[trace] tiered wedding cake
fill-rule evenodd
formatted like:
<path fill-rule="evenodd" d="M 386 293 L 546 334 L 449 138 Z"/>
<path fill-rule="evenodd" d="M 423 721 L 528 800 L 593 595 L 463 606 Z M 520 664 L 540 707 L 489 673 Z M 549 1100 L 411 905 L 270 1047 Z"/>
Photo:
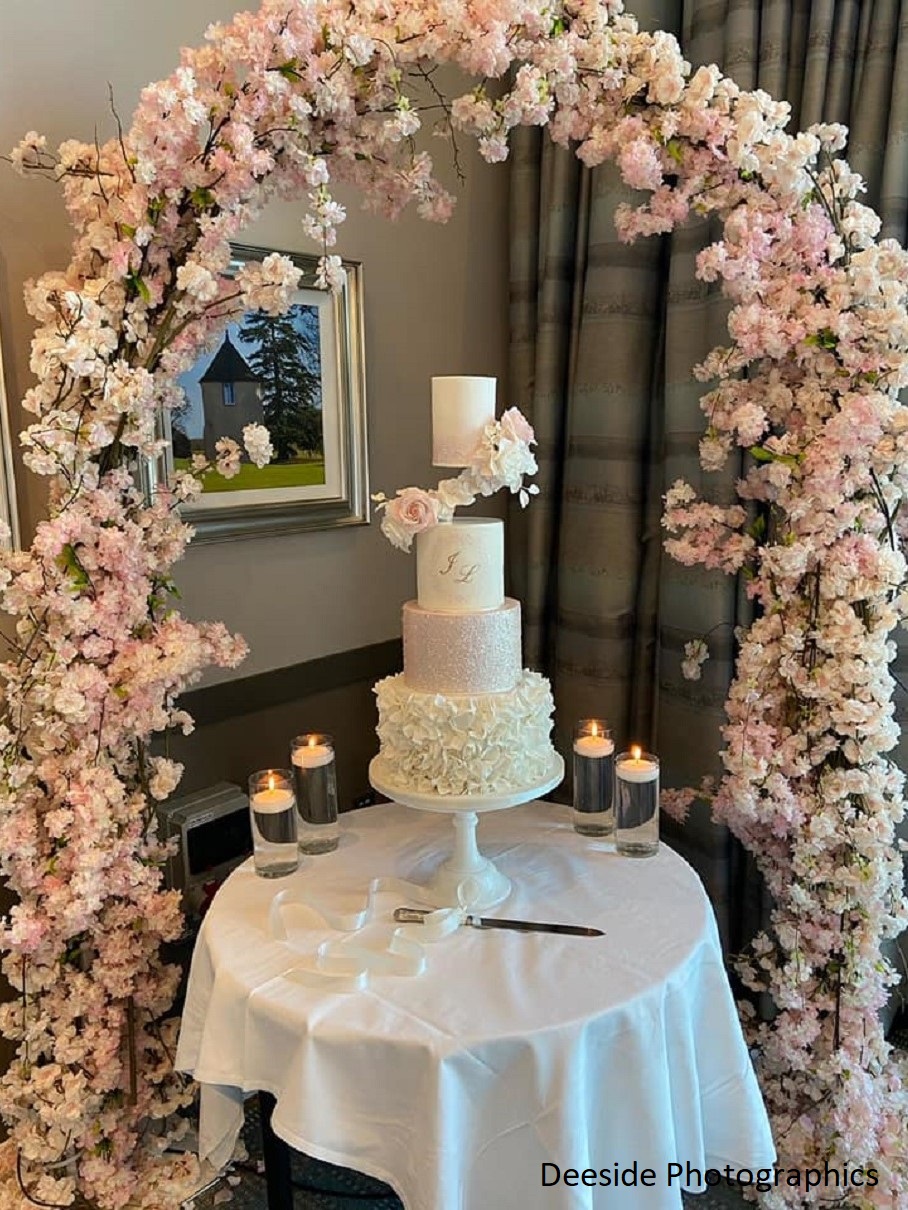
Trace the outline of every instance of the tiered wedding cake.
<path fill-rule="evenodd" d="M 520 603 L 504 596 L 503 522 L 491 519 L 452 519 L 453 508 L 506 485 L 526 499 L 522 478 L 536 469 L 528 444 L 534 439 L 528 423 L 513 409 L 494 422 L 495 379 L 449 378 L 433 380 L 433 464 L 466 467 L 460 477 L 440 483 L 435 492 L 406 488 L 391 502 L 378 497 L 385 514 L 383 529 L 394 543 L 406 549 L 417 535 L 417 599 L 403 605 L 404 672 L 377 683 L 381 761 L 386 780 L 410 791 L 448 796 L 508 794 L 546 781 L 559 761 L 550 741 L 553 701 L 547 679 L 522 667 Z"/>

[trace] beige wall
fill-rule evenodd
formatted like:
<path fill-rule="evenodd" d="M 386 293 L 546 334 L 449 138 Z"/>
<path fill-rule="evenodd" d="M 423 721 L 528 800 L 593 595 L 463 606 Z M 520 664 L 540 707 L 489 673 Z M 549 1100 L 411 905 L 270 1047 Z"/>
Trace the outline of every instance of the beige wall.
<path fill-rule="evenodd" d="M 357 199 L 347 196 L 349 218 L 341 230 L 338 252 L 364 263 L 367 391 L 372 489 L 389 491 L 409 483 L 430 484 L 439 476 L 429 466 L 429 379 L 432 374 L 468 373 L 504 376 L 507 352 L 507 170 L 484 165 L 465 142 L 460 151 L 468 176 L 454 218 L 443 228 L 409 217 L 393 225 L 359 212 Z M 399 605 L 413 592 L 413 560 L 391 549 L 373 526 L 194 547 L 178 572 L 187 615 L 222 619 L 248 639 L 253 652 L 236 675 L 244 675 L 387 639 L 399 632 Z M 0 0 L 0 151 L 7 152 L 29 128 L 46 134 L 51 145 L 71 136 L 86 139 L 109 135 L 108 81 L 123 119 L 128 120 L 143 85 L 172 71 L 181 46 L 198 44 L 209 21 L 228 19 L 240 4 L 225 0 Z M 18 401 L 29 382 L 27 351 L 32 327 L 21 300 L 23 280 L 66 263 L 70 234 L 55 185 L 41 180 L 23 180 L 0 162 L 0 326 L 14 428 L 20 421 Z M 300 230 L 298 207 L 278 205 L 244 235 L 244 242 L 291 250 L 311 251 Z M 41 484 L 19 473 L 20 509 L 27 534 L 40 516 Z M 430 145 L 445 179 L 453 179 L 444 144 L 436 138 Z"/>

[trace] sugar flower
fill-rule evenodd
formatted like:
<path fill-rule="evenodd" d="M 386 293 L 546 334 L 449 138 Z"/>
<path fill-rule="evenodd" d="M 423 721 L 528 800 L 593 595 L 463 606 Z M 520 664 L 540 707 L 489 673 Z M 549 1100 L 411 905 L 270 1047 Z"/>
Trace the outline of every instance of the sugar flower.
<path fill-rule="evenodd" d="M 377 501 L 383 513 L 381 527 L 383 533 L 395 547 L 409 552 L 414 537 L 419 533 L 435 526 L 439 519 L 439 503 L 437 497 L 431 493 L 415 487 L 399 489 L 394 499 Z"/>
<path fill-rule="evenodd" d="M 491 495 L 504 488 L 517 495 L 523 508 L 539 490 L 536 485 L 524 485 L 524 477 L 535 473 L 538 468 L 529 445 L 536 442 L 532 427 L 517 408 L 509 408 L 499 420 L 488 424 L 468 466 L 456 477 L 441 481 L 432 492 L 416 488 L 401 489 L 394 500 L 387 500 L 382 492 L 373 496 L 379 510 L 383 512 L 382 531 L 397 548 L 409 551 L 414 534 L 442 520 L 450 520 L 456 508 L 472 505 L 478 497 Z"/>

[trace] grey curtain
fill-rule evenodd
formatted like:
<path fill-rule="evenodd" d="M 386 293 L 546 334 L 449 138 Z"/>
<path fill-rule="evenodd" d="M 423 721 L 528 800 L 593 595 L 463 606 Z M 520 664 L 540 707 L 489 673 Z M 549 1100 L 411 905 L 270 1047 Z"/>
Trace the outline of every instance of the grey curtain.
<path fill-rule="evenodd" d="M 562 751 L 576 717 L 605 715 L 622 743 L 636 739 L 660 753 L 667 785 L 688 785 L 718 768 L 719 730 L 734 654 L 733 627 L 750 616 L 744 596 L 732 580 L 675 564 L 661 552 L 660 495 L 679 476 L 730 500 L 735 475 L 703 477 L 696 449 L 704 426 L 691 366 L 715 344 L 725 342 L 725 304 L 715 289 L 695 280 L 693 259 L 710 234 L 707 224 L 695 223 L 669 237 L 623 247 L 613 230 L 614 205 L 628 196 L 610 167 L 588 171 L 536 131 L 522 131 L 515 140 L 511 173 L 511 397 L 531 415 L 539 437 L 541 495 L 525 514 L 513 514 L 512 581 L 525 602 L 528 658 L 553 678 Z M 791 102 L 794 129 L 820 120 L 845 122 L 852 130 L 848 159 L 868 182 L 868 199 L 884 216 L 884 233 L 904 241 L 908 233 L 908 0 L 766 0 L 651 0 L 632 7 L 644 28 L 672 29 L 693 65 L 715 62 L 744 88 L 760 87 Z M 671 841 L 697 866 L 713 899 L 726 942 L 735 949 L 748 937 L 760 909 L 758 887 L 739 848 L 697 808 L 683 830 L 672 829 Z M 679 673 L 683 643 L 708 633 L 711 654 L 700 681 L 688 683 Z"/>

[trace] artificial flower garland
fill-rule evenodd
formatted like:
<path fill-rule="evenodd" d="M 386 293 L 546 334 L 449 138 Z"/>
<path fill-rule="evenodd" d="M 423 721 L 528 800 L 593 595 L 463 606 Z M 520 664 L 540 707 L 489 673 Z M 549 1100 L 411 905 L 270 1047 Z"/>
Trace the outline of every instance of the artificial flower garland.
<path fill-rule="evenodd" d="M 700 255 L 697 273 L 731 298 L 730 346 L 712 352 L 697 373 L 718 383 L 703 399 L 709 422 L 700 457 L 707 472 L 743 446 L 753 461 L 738 490 L 745 505 L 713 506 L 680 482 L 665 501 L 670 553 L 683 561 L 746 574 L 762 614 L 741 640 L 714 808 L 753 853 L 776 899 L 771 929 L 756 941 L 742 971 L 777 1009 L 770 1023 L 749 1023 L 783 1167 L 875 1165 L 880 1183 L 858 1195 L 860 1205 L 908 1206 L 904 1129 L 908 1105 L 878 1019 L 893 973 L 880 950 L 907 922 L 895 828 L 903 813 L 903 777 L 885 755 L 895 743 L 891 632 L 908 614 L 901 540 L 908 459 L 908 416 L 897 395 L 908 382 L 908 256 L 894 241 L 876 242 L 879 218 L 856 200 L 863 185 L 840 158 L 845 131 L 832 125 L 786 135 L 787 107 L 761 92 L 744 92 L 712 66 L 691 73 L 671 35 L 641 32 L 617 0 L 264 1 L 259 11 L 213 27 L 169 79 L 144 90 L 131 128 L 100 148 L 69 141 L 53 156 L 33 133 L 12 154 L 17 167 L 58 176 L 76 232 L 72 265 L 27 288 L 28 307 L 38 322 L 26 408 L 38 417 L 22 436 L 28 465 L 51 478 L 50 514 L 29 551 L 4 557 L 1 605 L 18 622 L 2 672 L 8 691 L 0 726 L 0 854 L 18 901 L 4 930 L 5 970 L 22 997 L 3 1011 L 3 1029 L 21 1040 L 0 1096 L 11 1135 L 0 1154 L 3 1205 L 175 1206 L 190 1163 L 165 1157 L 173 1113 L 187 1098 L 171 1068 L 173 970 L 159 963 L 159 943 L 180 929 L 174 896 L 162 892 L 151 803 L 174 789 L 180 770 L 148 750 L 149 737 L 171 726 L 192 727 L 175 698 L 207 662 L 235 663 L 243 646 L 218 626 L 193 626 L 173 609 L 170 570 L 190 535 L 173 506 L 196 488 L 183 477 L 150 502 L 135 490 L 129 468 L 139 456 L 156 456 L 158 415 L 180 400 L 174 379 L 241 309 L 289 306 L 293 267 L 279 257 L 229 277 L 230 242 L 273 196 L 307 198 L 306 232 L 322 243 L 321 284 L 336 287 L 343 271 L 331 248 L 343 211 L 329 193 L 330 179 L 359 186 L 369 206 L 392 216 L 413 201 L 422 217 L 445 221 L 453 204 L 412 139 L 420 125 L 420 85 L 448 128 L 475 134 L 486 160 L 504 160 L 512 127 L 538 124 L 590 166 L 611 160 L 648 201 L 616 213 L 623 237 L 670 231 L 692 214 L 720 216 L 724 235 Z M 432 69 L 447 61 L 485 80 L 515 73 L 499 96 L 481 84 L 449 104 L 436 90 Z M 804 1189 L 780 1186 L 762 1197 L 769 1207 L 810 1204 Z M 70 1161 L 38 1176 L 37 1161 Z"/>

